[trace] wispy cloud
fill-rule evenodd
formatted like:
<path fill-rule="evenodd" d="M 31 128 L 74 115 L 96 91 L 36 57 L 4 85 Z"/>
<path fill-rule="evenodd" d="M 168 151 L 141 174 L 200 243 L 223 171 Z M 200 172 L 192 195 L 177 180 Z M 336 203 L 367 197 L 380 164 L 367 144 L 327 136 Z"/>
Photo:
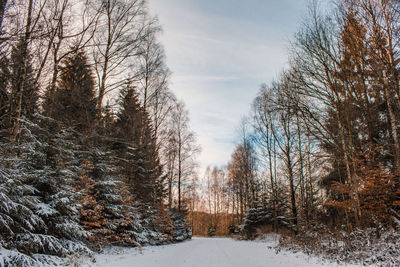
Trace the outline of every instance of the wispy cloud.
<path fill-rule="evenodd" d="M 210 76 L 204 75 L 189 75 L 183 76 L 175 75 L 174 77 L 174 81 L 178 83 L 198 82 L 226 82 L 238 80 L 241 78 L 237 76 L 223 76 L 213 75 L 215 76 L 209 75 Z"/>
<path fill-rule="evenodd" d="M 298 1 L 290 0 L 250 0 L 246 1 L 232 0 L 150 0 L 150 7 L 153 13 L 158 15 L 164 30 L 162 41 L 165 47 L 167 58 L 167 62 L 173 73 L 171 85 L 177 96 L 185 101 L 190 112 L 192 129 L 196 132 L 203 151 L 199 159 L 203 169 L 210 164 L 222 165 L 228 162 L 234 147 L 237 126 L 242 116 L 249 112 L 250 105 L 258 90 L 260 84 L 272 80 L 284 67 L 287 63 L 287 41 L 291 34 L 295 31 L 304 10 L 305 0 Z"/>

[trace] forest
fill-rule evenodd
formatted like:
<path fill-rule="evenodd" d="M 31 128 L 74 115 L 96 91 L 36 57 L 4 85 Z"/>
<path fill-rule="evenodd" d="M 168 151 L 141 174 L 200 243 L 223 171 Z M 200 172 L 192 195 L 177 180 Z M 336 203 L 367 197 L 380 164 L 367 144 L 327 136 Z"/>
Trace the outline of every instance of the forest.
<path fill-rule="evenodd" d="M 104 246 L 136 246 L 165 244 L 191 238 L 191 230 L 185 218 L 185 201 L 188 191 L 182 184 L 189 182 L 196 168 L 196 155 L 199 150 L 194 133 L 190 127 L 187 109 L 169 88 L 170 72 L 166 64 L 163 47 L 158 40 L 161 28 L 157 19 L 149 14 L 146 0 L 77 1 L 73 0 L 2 0 L 0 7 L 0 131 L 0 248 L 10 250 L 9 254 L 1 257 L 0 266 L 30 266 L 40 263 L 52 265 L 55 257 L 89 256 L 95 251 L 101 251 Z"/>
<path fill-rule="evenodd" d="M 322 1 L 311 2 L 306 15 L 299 29 L 290 41 L 288 65 L 273 82 L 261 85 L 252 105 L 250 114 L 241 122 L 240 138 L 227 166 L 208 167 L 204 176 L 202 200 L 197 205 L 202 212 L 190 212 L 189 218 L 194 234 L 209 235 L 241 234 L 245 238 L 254 238 L 268 232 L 276 232 L 281 234 L 280 246 L 309 253 L 324 254 L 336 261 L 352 261 L 376 264 L 382 260 L 398 255 L 400 218 L 400 141 L 399 137 L 400 125 L 400 2 L 388 0 L 343 0 L 328 4 Z M 381 266 L 397 266 L 398 260 L 392 260 Z"/>
<path fill-rule="evenodd" d="M 240 239 L 255 239 L 272 232 L 281 236 L 276 251 L 284 249 L 322 256 L 332 261 L 392 266 L 400 264 L 400 138 L 400 2 L 396 0 L 358 0 L 312 1 L 297 33 L 290 39 L 288 65 L 273 82 L 262 84 L 251 106 L 251 112 L 241 123 L 238 142 L 226 166 L 207 167 L 203 176 L 199 177 L 197 157 L 201 150 L 190 124 L 188 109 L 170 88 L 171 72 L 167 66 L 164 49 L 159 40 L 162 29 L 157 17 L 150 15 L 147 0 L 0 0 L 0 253 L 0 266 L 56 265 L 62 259 L 70 265 L 79 257 L 90 257 L 110 246 L 129 247 L 170 244 L 191 238 L 192 234 L 200 236 L 230 236 Z"/>

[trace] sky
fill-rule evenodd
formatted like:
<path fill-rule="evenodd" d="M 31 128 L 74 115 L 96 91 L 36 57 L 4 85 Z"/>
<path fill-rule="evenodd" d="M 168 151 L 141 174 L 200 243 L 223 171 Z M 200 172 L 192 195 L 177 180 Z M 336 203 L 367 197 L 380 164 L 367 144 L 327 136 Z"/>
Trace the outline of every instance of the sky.
<path fill-rule="evenodd" d="M 179 99 L 184 101 L 189 112 L 191 129 L 195 132 L 202 151 L 198 158 L 201 176 L 207 166 L 221 166 L 227 164 L 239 138 L 239 129 L 242 118 L 250 113 L 252 101 L 256 96 L 261 84 L 271 82 L 287 65 L 289 41 L 298 29 L 306 12 L 307 0 L 149 0 L 150 13 L 157 16 L 163 29 L 160 41 L 164 46 L 168 66 L 172 72 L 171 87 Z"/>

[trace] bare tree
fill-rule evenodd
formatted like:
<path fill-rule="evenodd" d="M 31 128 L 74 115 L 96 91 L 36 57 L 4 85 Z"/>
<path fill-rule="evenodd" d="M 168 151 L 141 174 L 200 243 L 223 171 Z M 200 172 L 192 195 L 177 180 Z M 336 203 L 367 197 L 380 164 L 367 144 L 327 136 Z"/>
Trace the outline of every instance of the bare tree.
<path fill-rule="evenodd" d="M 256 154 L 253 146 L 247 133 L 247 130 L 242 122 L 241 142 L 237 145 L 234 152 L 232 153 L 231 160 L 228 164 L 227 169 L 228 180 L 232 189 L 231 189 L 236 195 L 237 204 L 236 208 L 237 214 L 241 221 L 244 215 L 254 199 L 255 199 L 256 187 L 257 180 L 256 179 Z"/>
<path fill-rule="evenodd" d="M 178 201 L 178 210 L 182 209 L 182 192 L 184 181 L 193 176 L 196 167 L 195 158 L 196 154 L 200 152 L 200 147 L 196 143 L 196 139 L 194 134 L 189 127 L 189 122 L 188 113 L 185 108 L 183 102 L 178 102 L 173 111 L 171 118 L 171 136 L 174 143 L 175 148 L 176 152 L 176 175 L 177 179 Z"/>
<path fill-rule="evenodd" d="M 138 56 L 139 70 L 139 74 L 140 74 L 138 82 L 139 91 L 141 92 L 143 105 L 146 110 L 153 97 L 154 99 L 157 95 L 168 82 L 169 71 L 165 65 L 165 57 L 164 52 L 161 45 L 156 41 L 158 31 L 150 27 L 147 31 L 149 32 L 145 37 L 139 48 L 140 52 Z"/>
<path fill-rule="evenodd" d="M 48 86 L 46 94 L 45 110 L 47 114 L 51 114 L 53 107 L 53 99 L 59 72 L 60 63 L 72 53 L 83 49 L 88 48 L 90 42 L 95 34 L 98 21 L 98 13 L 94 12 L 91 8 L 88 1 L 86 1 L 77 5 L 70 0 L 56 0 L 46 19 L 46 24 L 49 28 L 49 40 L 47 48 L 44 53 L 44 59 L 43 59 L 37 74 L 37 79 L 38 81 L 46 61 L 50 61 L 50 79 L 47 80 Z M 79 8 L 80 12 L 76 12 L 77 8 Z M 51 60 L 46 59 L 51 56 Z M 80 22 L 75 25 L 76 21 Z"/>
<path fill-rule="evenodd" d="M 96 11 L 100 13 L 98 29 L 92 43 L 94 47 L 93 54 L 98 86 L 98 97 L 97 106 L 100 111 L 103 103 L 104 95 L 127 83 L 139 78 L 140 72 L 128 73 L 128 71 L 134 69 L 134 65 L 133 59 L 143 52 L 139 49 L 143 41 L 154 31 L 159 29 L 153 26 L 154 21 L 148 18 L 147 12 L 144 0 L 105 0 Z M 97 2 L 93 0 L 92 6 L 98 6 Z"/>
<path fill-rule="evenodd" d="M 276 91 L 273 95 L 276 97 L 272 99 L 273 103 L 271 103 L 272 108 L 269 112 L 271 122 L 271 131 L 279 151 L 278 155 L 284 163 L 285 175 L 288 180 L 292 215 L 292 221 L 294 226 L 296 226 L 298 222 L 298 211 L 296 197 L 295 167 L 297 160 L 298 149 L 296 150 L 296 131 L 294 126 L 295 124 L 293 118 L 295 114 L 291 99 L 287 97 L 287 93 L 290 88 L 288 88 L 289 84 L 285 83 L 284 77 L 281 81 L 274 84 L 274 89 Z"/>
<path fill-rule="evenodd" d="M 28 44 L 29 44 L 33 28 L 32 29 L 33 5 L 33 1 L 29 0 L 27 8 L 27 15 L 24 33 L 21 39 L 21 66 L 18 75 L 17 79 L 18 81 L 16 95 L 16 104 L 15 109 L 13 113 L 15 113 L 15 117 L 13 119 L 13 125 L 11 134 L 11 138 L 14 143 L 16 141 L 20 130 L 20 123 L 19 119 L 21 118 L 22 104 L 24 89 L 24 85 L 26 77 L 26 62 L 28 58 Z"/>
<path fill-rule="evenodd" d="M 292 64 L 293 71 L 290 77 L 298 93 L 304 100 L 297 103 L 297 109 L 303 114 L 311 133 L 315 137 L 322 141 L 334 146 L 343 153 L 343 163 L 346 169 L 347 179 L 351 189 L 351 194 L 352 209 L 356 223 L 359 223 L 360 214 L 359 199 L 357 191 L 358 185 L 358 179 L 353 170 L 351 153 L 346 133 L 345 114 L 341 108 L 346 101 L 346 95 L 342 90 L 343 86 L 338 78 L 340 57 L 339 32 L 337 25 L 333 24 L 331 17 L 325 17 L 318 13 L 318 9 L 315 5 L 310 11 L 309 20 L 307 21 L 303 30 L 297 34 L 294 44 Z M 328 117 L 331 110 L 334 115 L 338 126 L 339 142 L 331 142 L 337 140 L 330 130 L 326 127 L 324 118 Z"/>
<path fill-rule="evenodd" d="M 262 156 L 266 159 L 261 161 L 266 164 L 266 169 L 268 169 L 269 176 L 269 180 L 271 191 L 270 193 L 273 207 L 273 213 L 274 229 L 275 233 L 278 229 L 277 220 L 278 213 L 277 212 L 277 185 L 275 170 L 275 166 L 274 156 L 276 149 L 275 147 L 276 143 L 274 136 L 272 132 L 272 122 L 270 114 L 272 108 L 273 100 L 270 98 L 273 97 L 273 91 L 268 88 L 264 83 L 261 87 L 260 92 L 253 104 L 254 119 L 254 123 L 253 127 L 255 131 L 255 142 L 261 150 Z"/>

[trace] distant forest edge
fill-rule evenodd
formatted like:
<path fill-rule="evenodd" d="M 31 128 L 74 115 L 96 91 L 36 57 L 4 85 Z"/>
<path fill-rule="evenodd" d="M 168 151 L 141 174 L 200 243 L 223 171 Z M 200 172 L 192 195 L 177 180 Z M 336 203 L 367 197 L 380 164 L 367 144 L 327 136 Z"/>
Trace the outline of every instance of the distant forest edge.
<path fill-rule="evenodd" d="M 169 87 L 170 72 L 166 66 L 163 48 L 158 39 L 160 28 L 157 19 L 149 15 L 146 0 L 77 1 L 73 0 L 29 0 L 7 1 L 1 0 L 0 5 L 0 187 L 0 266 L 31 266 L 38 263 L 56 264 L 58 257 L 90 255 L 108 245 L 129 246 L 154 245 L 181 241 L 191 237 L 191 231 L 186 219 L 186 199 L 189 194 L 186 185 L 195 173 L 195 156 L 200 149 L 189 126 L 188 113 L 183 102 L 178 101 Z"/>
<path fill-rule="evenodd" d="M 274 231 L 282 234 L 281 245 L 287 248 L 318 254 L 327 254 L 335 261 L 352 261 L 385 266 L 396 266 L 400 264 L 399 254 L 400 240 L 398 232 L 400 219 L 400 50 L 400 2 L 396 0 L 345 0 L 332 2 L 312 1 L 300 28 L 290 43 L 288 66 L 272 83 L 262 85 L 252 105 L 252 111 L 241 127 L 241 138 L 226 167 L 208 168 L 205 175 L 205 187 L 201 209 L 209 214 L 199 212 L 190 214 L 189 220 L 195 233 L 225 235 L 239 231 L 247 238 L 253 238 L 262 232 Z"/>

